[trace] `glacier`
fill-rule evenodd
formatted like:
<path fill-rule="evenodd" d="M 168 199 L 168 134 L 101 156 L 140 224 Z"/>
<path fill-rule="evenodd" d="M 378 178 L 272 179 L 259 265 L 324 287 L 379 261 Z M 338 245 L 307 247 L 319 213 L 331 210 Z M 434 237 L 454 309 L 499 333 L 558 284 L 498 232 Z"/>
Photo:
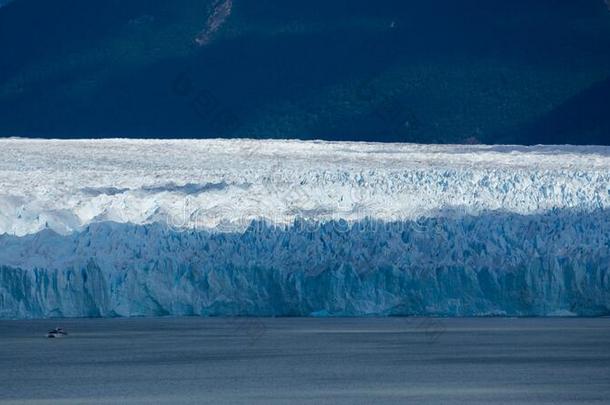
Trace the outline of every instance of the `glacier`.
<path fill-rule="evenodd" d="M 230 316 L 359 316 L 363 315 L 514 316 L 571 315 L 593 316 L 610 315 L 610 147 L 543 146 L 432 145 L 270 140 L 44 140 L 7 138 L 0 141 L 0 318 L 92 317 L 176 315 Z"/>

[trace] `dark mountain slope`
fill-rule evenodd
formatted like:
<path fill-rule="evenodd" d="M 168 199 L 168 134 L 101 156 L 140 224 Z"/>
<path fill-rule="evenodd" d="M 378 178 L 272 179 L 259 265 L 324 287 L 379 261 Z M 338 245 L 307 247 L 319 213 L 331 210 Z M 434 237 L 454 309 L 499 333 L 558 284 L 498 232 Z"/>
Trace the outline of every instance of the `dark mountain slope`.
<path fill-rule="evenodd" d="M 410 1 L 390 0 L 372 1 L 208 0 L 113 0 L 95 1 L 69 0 L 16 0 L 0 10 L 0 136 L 85 137 L 272 137 L 434 142 L 609 143 L 610 114 L 605 114 L 600 103 L 608 100 L 610 68 L 610 14 L 601 0 L 516 0 Z"/>
<path fill-rule="evenodd" d="M 589 88 L 570 98 L 547 114 L 512 132 L 507 138 L 516 140 L 523 143 L 535 139 L 540 143 L 550 143 L 554 142 L 576 144 L 582 143 L 601 144 L 610 144 L 610 77 L 595 84 Z"/>

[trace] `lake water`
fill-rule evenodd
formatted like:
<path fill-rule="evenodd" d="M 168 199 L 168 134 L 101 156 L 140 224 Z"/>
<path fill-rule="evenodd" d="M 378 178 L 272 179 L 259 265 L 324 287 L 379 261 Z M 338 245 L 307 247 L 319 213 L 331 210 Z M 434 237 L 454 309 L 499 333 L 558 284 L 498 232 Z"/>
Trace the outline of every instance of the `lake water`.
<path fill-rule="evenodd" d="M 358 319 L 236 319 L 158 318 L 154 319 L 86 319 L 0 322 L 0 402 L 39 403 L 193 403 L 398 403 L 520 403 L 526 401 L 538 403 L 600 403 L 610 400 L 610 319 L 507 319 L 503 318 L 469 319 L 362 318 Z M 61 325 L 70 335 L 60 339 L 46 339 L 46 331 Z"/>

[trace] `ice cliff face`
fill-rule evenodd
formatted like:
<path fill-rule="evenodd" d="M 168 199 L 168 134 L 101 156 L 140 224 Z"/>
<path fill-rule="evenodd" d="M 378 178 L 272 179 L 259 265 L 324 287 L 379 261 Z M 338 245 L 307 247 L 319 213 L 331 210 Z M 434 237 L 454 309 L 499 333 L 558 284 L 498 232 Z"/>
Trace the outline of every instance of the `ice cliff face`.
<path fill-rule="evenodd" d="M 558 314 L 601 315 L 610 313 L 610 148 L 576 147 L 441 146 L 280 141 L 221 140 L 195 141 L 47 141 L 8 139 L 0 142 L 0 317 L 175 315 L 425 315 L 549 315 Z"/>

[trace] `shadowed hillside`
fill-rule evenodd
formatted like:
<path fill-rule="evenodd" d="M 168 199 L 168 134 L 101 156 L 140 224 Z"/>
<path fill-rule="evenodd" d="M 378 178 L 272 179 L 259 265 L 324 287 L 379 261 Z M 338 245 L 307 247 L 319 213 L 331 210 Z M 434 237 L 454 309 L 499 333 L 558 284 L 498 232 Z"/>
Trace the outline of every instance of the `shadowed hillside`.
<path fill-rule="evenodd" d="M 610 143 L 610 14 L 603 0 L 531 0 L 396 1 L 334 0 L 330 1 L 234 0 L 106 0 L 102 1 L 62 0 L 15 0 L 0 9 L 0 136 L 81 137 L 234 137 L 433 142 L 540 143 Z"/>

